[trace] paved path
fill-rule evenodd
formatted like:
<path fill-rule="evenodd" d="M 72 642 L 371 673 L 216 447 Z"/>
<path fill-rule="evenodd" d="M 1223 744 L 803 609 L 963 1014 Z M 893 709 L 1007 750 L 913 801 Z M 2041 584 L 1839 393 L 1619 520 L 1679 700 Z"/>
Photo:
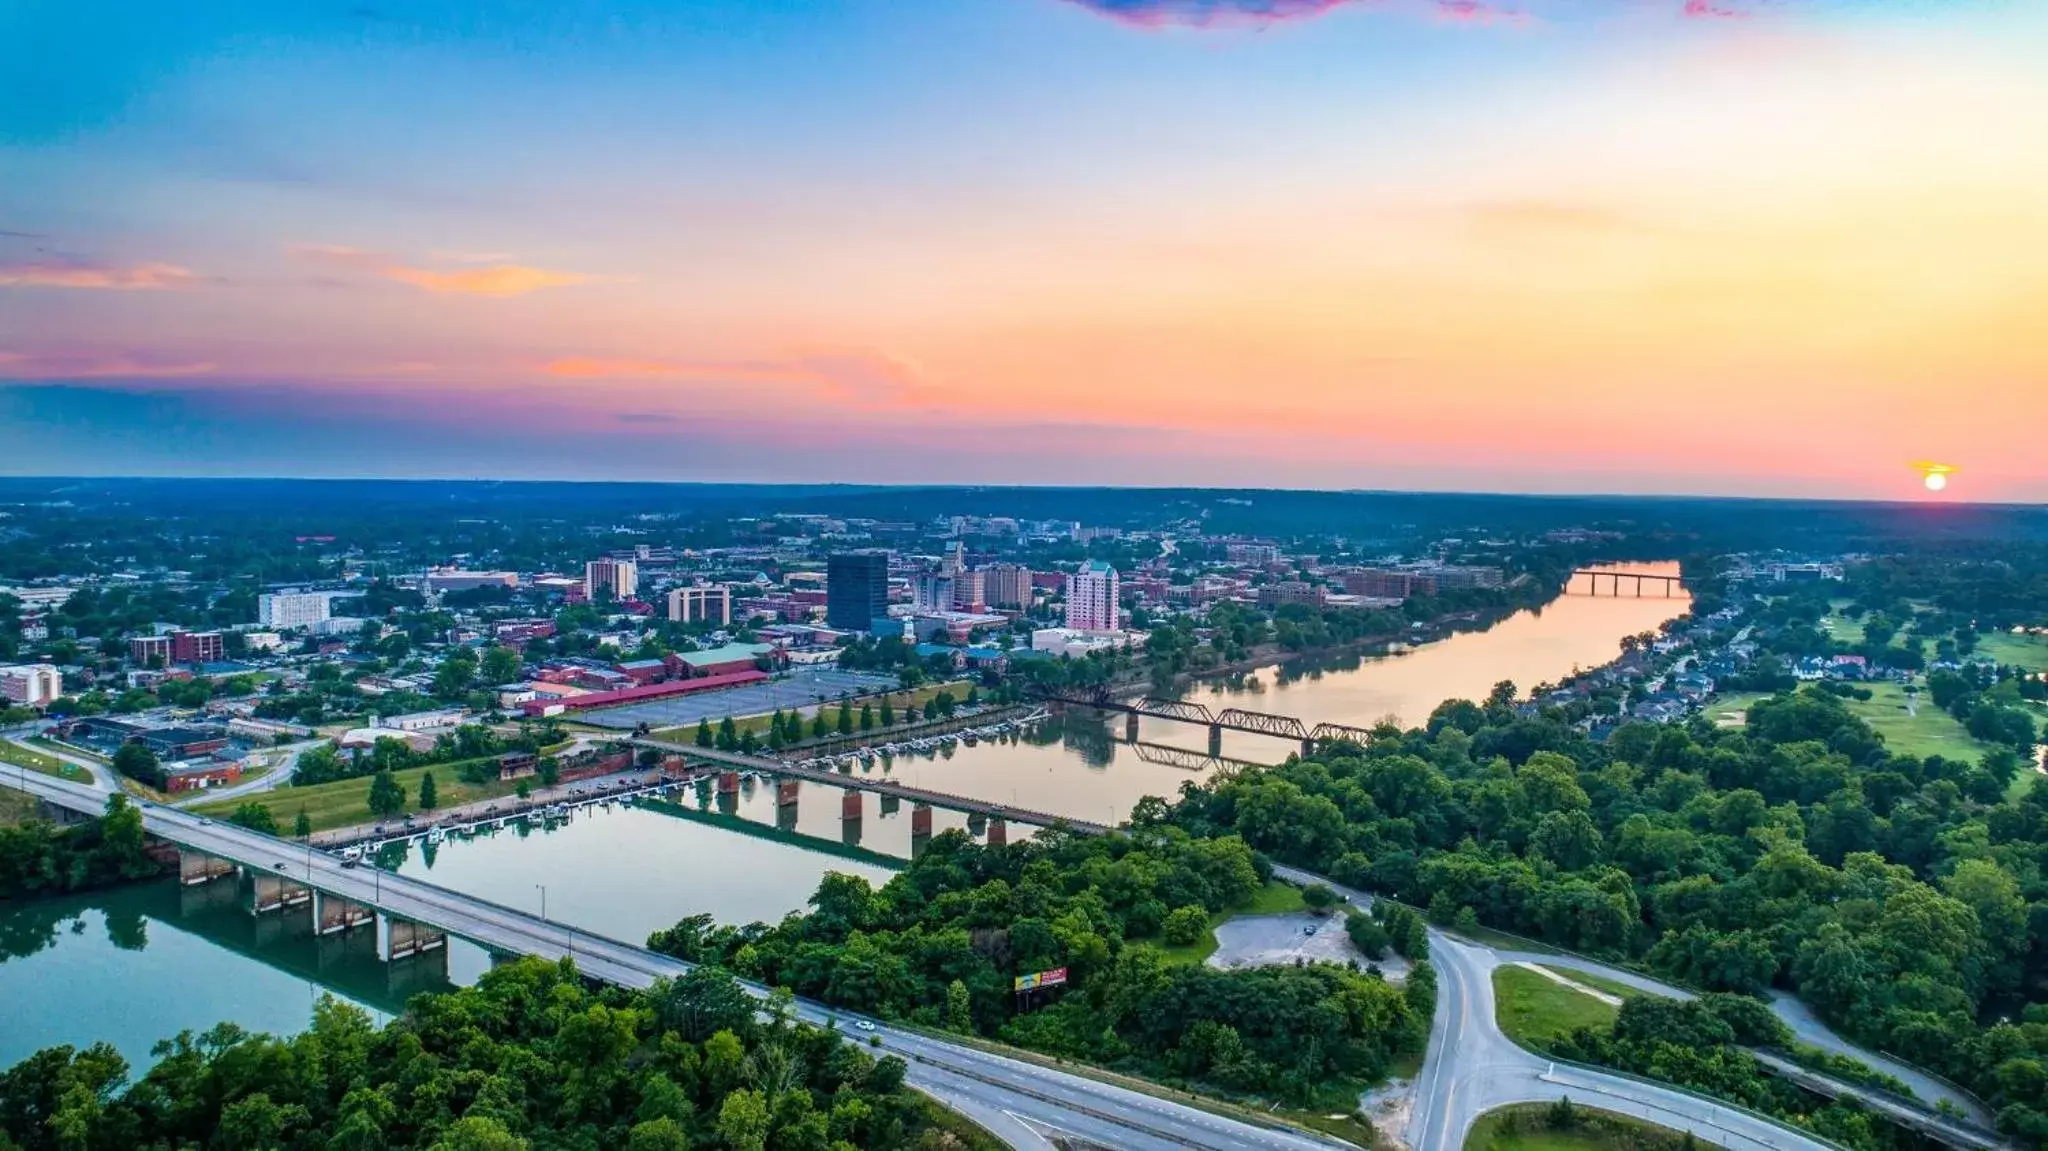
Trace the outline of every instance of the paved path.
<path fill-rule="evenodd" d="M 228 787 L 196 791 L 177 800 L 179 806 L 184 807 L 230 799 L 237 799 L 271 790 L 289 783 L 297 770 L 300 756 L 312 749 L 330 743 L 325 739 L 310 739 L 262 750 L 266 757 L 275 757 L 282 752 L 282 761 L 260 776 Z"/>
<path fill-rule="evenodd" d="M 1048 1133 L 1066 1133 L 1108 1147 L 1146 1151 L 1264 1149 L 1268 1151 L 1326 1151 L 1347 1146 L 1318 1135 L 1231 1119 L 1175 1102 L 870 1020 L 883 1049 L 906 1058 L 909 1083 L 966 1113 L 1019 1148 L 1048 1148 Z M 368 868 L 344 868 L 333 856 L 153 803 L 142 808 L 149 833 L 210 854 L 306 883 L 326 893 L 374 906 L 389 915 L 437 927 L 499 953 L 572 958 L 585 975 L 635 989 L 689 970 L 687 963 L 416 880 Z M 25 789 L 55 803 L 92 813 L 101 809 L 103 792 L 47 777 L 30 776 Z M 856 1014 L 798 1000 L 795 1014 L 810 1023 L 847 1025 L 861 1019 Z M 769 994 L 765 987 L 746 985 L 759 997 Z"/>

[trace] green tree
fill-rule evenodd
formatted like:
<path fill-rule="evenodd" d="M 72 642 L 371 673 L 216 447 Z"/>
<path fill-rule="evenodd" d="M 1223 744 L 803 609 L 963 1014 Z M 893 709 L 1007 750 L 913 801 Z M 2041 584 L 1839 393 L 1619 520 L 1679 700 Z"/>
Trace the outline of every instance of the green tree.
<path fill-rule="evenodd" d="M 838 708 L 836 726 L 837 733 L 843 736 L 853 734 L 855 729 L 853 712 L 849 701 L 842 700 Z"/>
<path fill-rule="evenodd" d="M 764 1151 L 771 1124 L 771 1114 L 767 1103 L 759 1093 L 750 1089 L 739 1089 L 727 1095 L 720 1109 L 717 1125 L 717 1133 L 733 1151 Z"/>
<path fill-rule="evenodd" d="M 1209 913 L 1201 905 L 1189 905 L 1175 909 L 1167 915 L 1161 924 L 1161 936 L 1167 943 L 1178 946 L 1194 945 L 1208 932 Z"/>
<path fill-rule="evenodd" d="M 705 748 L 715 747 L 716 738 L 707 715 L 700 720 L 695 738 L 696 745 Z"/>
<path fill-rule="evenodd" d="M 294 818 L 293 836 L 302 840 L 309 839 L 313 831 L 312 825 L 307 811 L 302 807 Z"/>
<path fill-rule="evenodd" d="M 493 687 L 512 682 L 518 678 L 521 668 L 521 662 L 518 654 L 509 648 L 494 646 L 485 652 L 478 669 L 478 677 L 484 685 Z"/>
<path fill-rule="evenodd" d="M 860 731 L 864 733 L 872 731 L 875 725 L 876 717 L 872 705 L 868 703 L 863 703 L 859 715 L 858 723 Z"/>
<path fill-rule="evenodd" d="M 970 992 L 963 980 L 955 979 L 947 985 L 946 1025 L 952 1030 L 963 1033 L 971 1033 L 973 1029 Z"/>
<path fill-rule="evenodd" d="M 395 779 L 389 771 L 378 771 L 373 775 L 369 791 L 368 806 L 372 813 L 382 818 L 387 818 L 403 813 L 406 803 L 405 789 Z"/>
<path fill-rule="evenodd" d="M 418 807 L 423 811 L 433 810 L 437 805 L 437 799 L 435 775 L 429 770 L 423 776 L 419 784 L 418 799 Z"/>
<path fill-rule="evenodd" d="M 138 741 L 132 741 L 121 745 L 113 757 L 112 766 L 119 774 L 154 788 L 163 788 L 166 778 L 156 755 L 144 744 Z"/>
<path fill-rule="evenodd" d="M 227 820 L 232 823 L 266 834 L 274 836 L 278 834 L 278 827 L 272 814 L 267 807 L 260 803 L 250 801 L 239 804 Z"/>
<path fill-rule="evenodd" d="M 885 696 L 882 701 L 879 713 L 880 724 L 885 728 L 893 727 L 897 722 L 897 716 L 890 698 Z"/>

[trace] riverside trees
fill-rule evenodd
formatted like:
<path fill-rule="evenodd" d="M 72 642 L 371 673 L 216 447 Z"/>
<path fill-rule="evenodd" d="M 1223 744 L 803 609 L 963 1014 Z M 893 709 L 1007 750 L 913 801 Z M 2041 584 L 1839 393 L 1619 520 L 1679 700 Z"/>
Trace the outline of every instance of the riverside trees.
<path fill-rule="evenodd" d="M 936 1130 L 935 1110 L 903 1087 L 904 1064 L 893 1056 L 879 1059 L 830 1032 L 790 1022 L 757 1020 L 744 993 L 716 971 L 640 993 L 588 989 L 570 964 L 523 960 L 490 971 L 471 989 L 414 998 L 405 1015 L 379 1031 L 361 1009 L 324 998 L 306 1031 L 289 1039 L 249 1033 L 229 1023 L 159 1044 L 159 1062 L 123 1091 L 127 1064 L 107 1045 L 42 1050 L 0 1076 L 0 1145 L 26 1149 L 220 1147 L 257 1149 L 413 1148 L 455 1151 L 620 1147 L 637 1151 L 691 1147 L 921 1149 L 969 1146 Z"/>

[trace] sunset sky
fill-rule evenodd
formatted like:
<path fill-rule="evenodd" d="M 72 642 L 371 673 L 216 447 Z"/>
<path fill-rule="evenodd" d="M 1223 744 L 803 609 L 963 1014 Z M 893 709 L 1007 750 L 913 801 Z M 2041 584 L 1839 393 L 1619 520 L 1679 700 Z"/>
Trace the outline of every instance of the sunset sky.
<path fill-rule="evenodd" d="M 0 6 L 0 473 L 330 475 L 1235 485 L 2048 500 L 2048 4 L 2033 0 L 719 0 L 629 4 L 485 0 L 213 0 L 197 5 L 85 0 Z M 1921 483 L 1928 460 L 1955 469 L 1939 497 Z"/>

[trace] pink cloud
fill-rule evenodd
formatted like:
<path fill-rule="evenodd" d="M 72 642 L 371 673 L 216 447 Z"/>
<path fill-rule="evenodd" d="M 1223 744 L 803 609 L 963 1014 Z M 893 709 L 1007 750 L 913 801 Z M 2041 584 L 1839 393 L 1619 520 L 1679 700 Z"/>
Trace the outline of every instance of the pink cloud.
<path fill-rule="evenodd" d="M 182 378 L 203 375 L 214 371 L 217 366 L 211 362 L 169 362 L 153 358 L 126 355 L 56 354 L 28 353 L 0 350 L 0 378 L 21 379 Z"/>
<path fill-rule="evenodd" d="M 1202 27 L 1234 23 L 1262 24 L 1277 21 L 1317 16 L 1346 5 L 1377 2 L 1373 0 L 1067 0 L 1096 13 L 1133 26 L 1152 28 L 1174 25 Z"/>
<path fill-rule="evenodd" d="M 159 290 L 183 288 L 198 282 L 200 277 L 188 269 L 167 263 L 145 263 L 123 268 L 117 267 L 62 263 L 25 263 L 21 264 L 0 264 L 0 286 L 42 287 L 93 290 Z"/>
<path fill-rule="evenodd" d="M 785 386 L 825 399 L 848 402 L 909 405 L 932 397 L 919 367 L 895 357 L 864 350 L 835 350 L 798 355 L 783 359 L 741 360 L 693 360 L 627 357 L 575 356 L 555 359 L 540 366 L 542 373 L 560 379 L 589 380 L 670 380 L 714 384 L 735 382 Z"/>

